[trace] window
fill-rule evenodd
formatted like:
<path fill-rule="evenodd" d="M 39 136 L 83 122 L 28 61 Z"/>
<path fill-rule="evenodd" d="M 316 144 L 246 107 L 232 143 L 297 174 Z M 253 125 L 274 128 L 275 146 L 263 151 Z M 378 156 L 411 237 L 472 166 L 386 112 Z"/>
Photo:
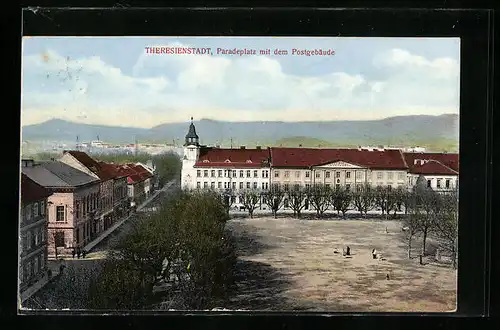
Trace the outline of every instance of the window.
<path fill-rule="evenodd" d="M 34 241 L 34 245 L 37 246 L 41 243 L 40 240 L 40 231 L 38 228 L 36 231 L 35 229 Z"/>
<path fill-rule="evenodd" d="M 215 170 L 211 170 L 211 177 L 215 177 Z"/>
<path fill-rule="evenodd" d="M 55 247 L 63 247 L 65 244 L 65 234 L 63 231 L 59 231 L 54 233 L 54 239 Z M 77 243 L 78 241 L 78 228 L 77 230 Z"/>
<path fill-rule="evenodd" d="M 223 170 L 222 172 L 222 170 L 218 170 L 218 177 L 222 177 Z"/>
<path fill-rule="evenodd" d="M 340 172 L 337 171 L 336 174 L 336 178 L 340 178 Z"/>
<path fill-rule="evenodd" d="M 37 202 L 36 202 L 34 203 L 33 204 L 33 218 L 35 218 L 39 216 L 39 206 Z"/>
<path fill-rule="evenodd" d="M 27 278 L 27 279 L 31 277 L 32 273 L 31 263 L 29 261 L 27 264 L 26 262 L 25 269 L 25 274 L 26 274 L 25 278 Z"/>
<path fill-rule="evenodd" d="M 201 177 L 201 170 L 197 170 L 197 177 Z"/>
<path fill-rule="evenodd" d="M 274 173 L 274 177 L 277 178 L 279 177 L 279 171 L 276 170 Z"/>
<path fill-rule="evenodd" d="M 224 182 L 224 189 L 227 189 L 228 187 L 228 182 Z"/>
<path fill-rule="evenodd" d="M 263 181 L 261 184 L 261 189 L 265 189 L 265 184 Z"/>
<path fill-rule="evenodd" d="M 253 183 L 253 188 L 256 189 L 257 189 L 258 185 L 258 183 L 256 182 Z"/>
<path fill-rule="evenodd" d="M 252 171 L 248 170 L 246 172 L 246 177 L 249 178 L 251 177 L 251 172 Z"/>
<path fill-rule="evenodd" d="M 404 180 L 404 173 L 403 172 L 399 172 L 398 175 L 398 180 Z"/>
<path fill-rule="evenodd" d="M 218 188 L 221 189 L 222 187 L 222 182 L 218 182 Z"/>
<path fill-rule="evenodd" d="M 266 190 L 270 187 L 268 185 L 270 184 L 266 183 L 265 184 L 265 188 Z"/>
<path fill-rule="evenodd" d="M 76 201 L 75 206 L 75 215 L 76 219 L 79 219 L 80 217 L 80 202 L 78 201 Z"/>
<path fill-rule="evenodd" d="M 356 171 L 356 177 L 357 179 L 361 179 L 362 177 L 362 173 L 364 173 L 360 171 Z"/>
<path fill-rule="evenodd" d="M 265 178 L 266 176 L 266 171 L 263 170 L 262 173 L 262 177 Z"/>
<path fill-rule="evenodd" d="M 437 188 L 441 188 L 441 179 L 437 179 Z"/>
<path fill-rule="evenodd" d="M 204 177 L 208 177 L 208 170 L 204 170 Z"/>
<path fill-rule="evenodd" d="M 305 172 L 305 177 L 308 178 L 310 177 L 310 172 L 308 171 Z"/>
<path fill-rule="evenodd" d="M 211 188 L 214 189 L 215 187 L 215 182 L 211 182 Z"/>
<path fill-rule="evenodd" d="M 243 189 L 244 185 L 243 181 L 242 183 L 241 181 L 239 184 L 239 189 Z"/>
<path fill-rule="evenodd" d="M 41 241 L 42 243 L 46 242 L 46 235 L 45 228 L 41 230 Z"/>
<path fill-rule="evenodd" d="M 253 171 L 253 175 L 255 178 L 258 177 L 258 172 L 259 171 L 255 170 Z"/>
<path fill-rule="evenodd" d="M 387 174 L 387 178 L 390 180 L 394 179 L 393 178 L 393 173 L 392 172 L 388 172 Z"/>
<path fill-rule="evenodd" d="M 44 269 L 46 265 L 45 264 L 45 256 L 43 252 L 39 257 L 40 267 L 42 269 Z"/>
<path fill-rule="evenodd" d="M 300 171 L 296 171 L 295 173 L 295 177 L 298 178 L 300 178 Z"/>
<path fill-rule="evenodd" d="M 249 182 L 246 183 L 246 188 L 249 189 L 251 188 L 251 183 Z"/>
<path fill-rule="evenodd" d="M 236 182 L 232 182 L 232 189 L 236 189 Z"/>
<path fill-rule="evenodd" d="M 352 172 L 348 171 L 346 173 L 346 178 L 351 178 L 351 173 Z"/>
<path fill-rule="evenodd" d="M 308 189 L 309 189 L 311 185 L 309 184 L 305 184 L 305 188 Z M 307 173 L 307 172 L 306 171 L 306 173 Z"/>
<path fill-rule="evenodd" d="M 427 187 L 429 187 L 430 189 L 431 185 L 431 180 L 427 180 Z"/>
<path fill-rule="evenodd" d="M 286 183 L 284 185 L 284 190 L 288 191 L 289 189 L 289 185 L 290 184 Z"/>
<path fill-rule="evenodd" d="M 450 181 L 448 178 L 445 182 L 445 186 L 446 188 L 450 188 Z"/>
<path fill-rule="evenodd" d="M 325 174 L 325 178 L 330 178 L 330 171 L 326 171 Z"/>
<path fill-rule="evenodd" d="M 26 206 L 25 210 L 26 220 L 30 220 L 31 219 L 31 215 L 32 211 L 31 205 L 27 205 L 29 206 Z"/>
<path fill-rule="evenodd" d="M 321 177 L 321 173 L 320 172 L 316 172 L 315 175 L 316 178 L 320 178 Z"/>
<path fill-rule="evenodd" d="M 208 182 L 204 182 L 204 188 L 208 188 Z"/>
<path fill-rule="evenodd" d="M 284 171 L 284 177 L 289 177 L 289 171 Z"/>
<path fill-rule="evenodd" d="M 387 189 L 390 191 L 392 190 L 392 183 L 388 183 Z"/>
<path fill-rule="evenodd" d="M 64 206 L 57 206 L 56 209 L 56 221 L 65 221 L 65 210 Z"/>
<path fill-rule="evenodd" d="M 31 249 L 32 243 L 32 233 L 31 231 L 27 231 L 26 238 L 26 248 L 27 250 Z"/>
<path fill-rule="evenodd" d="M 383 173 L 381 172 L 377 172 L 377 179 L 383 179 Z"/>
<path fill-rule="evenodd" d="M 242 178 L 244 177 L 244 172 L 245 171 L 241 170 L 239 172 L 239 177 Z"/>
<path fill-rule="evenodd" d="M 35 275 L 38 273 L 39 267 L 39 261 L 38 257 L 34 258 L 33 261 L 34 267 L 34 271 L 33 271 Z"/>

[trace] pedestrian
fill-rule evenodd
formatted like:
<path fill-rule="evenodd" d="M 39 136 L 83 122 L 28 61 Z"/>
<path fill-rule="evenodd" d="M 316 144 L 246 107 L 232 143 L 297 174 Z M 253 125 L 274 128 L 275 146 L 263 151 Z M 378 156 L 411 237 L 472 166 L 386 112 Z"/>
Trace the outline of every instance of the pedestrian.
<path fill-rule="evenodd" d="M 83 250 L 82 253 L 82 258 L 85 258 L 87 253 L 86 250 Z"/>
<path fill-rule="evenodd" d="M 76 252 L 74 248 L 72 250 L 72 257 L 74 260 Z"/>
<path fill-rule="evenodd" d="M 80 249 L 78 247 L 77 252 L 77 258 L 80 259 L 81 253 Z"/>
<path fill-rule="evenodd" d="M 346 255 L 349 256 L 350 256 L 350 248 L 348 245 L 346 248 Z"/>
<path fill-rule="evenodd" d="M 373 249 L 372 251 L 372 255 L 373 259 L 376 259 L 377 258 L 376 249 Z"/>

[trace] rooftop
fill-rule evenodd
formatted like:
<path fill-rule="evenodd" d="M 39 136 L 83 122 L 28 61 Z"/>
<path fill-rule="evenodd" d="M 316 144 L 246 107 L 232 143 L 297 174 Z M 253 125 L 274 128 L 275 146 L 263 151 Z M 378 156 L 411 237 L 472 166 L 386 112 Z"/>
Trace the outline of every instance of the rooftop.
<path fill-rule="evenodd" d="M 31 179 L 25 174 L 21 172 L 21 203 L 30 203 L 36 201 L 41 200 L 48 197 L 52 194 L 49 190 L 40 185 Z"/>

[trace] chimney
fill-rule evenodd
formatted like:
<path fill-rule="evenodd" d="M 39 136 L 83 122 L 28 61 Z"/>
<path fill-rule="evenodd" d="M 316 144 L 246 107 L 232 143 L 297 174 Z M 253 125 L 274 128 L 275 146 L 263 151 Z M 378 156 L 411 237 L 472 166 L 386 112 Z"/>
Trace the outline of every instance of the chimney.
<path fill-rule="evenodd" d="M 258 150 L 261 150 L 261 146 L 256 146 L 257 151 Z"/>
<path fill-rule="evenodd" d="M 299 147 L 302 147 L 302 144 L 299 144 Z"/>
<path fill-rule="evenodd" d="M 244 146 L 240 146 L 241 151 L 242 150 L 246 149 L 246 147 Z"/>

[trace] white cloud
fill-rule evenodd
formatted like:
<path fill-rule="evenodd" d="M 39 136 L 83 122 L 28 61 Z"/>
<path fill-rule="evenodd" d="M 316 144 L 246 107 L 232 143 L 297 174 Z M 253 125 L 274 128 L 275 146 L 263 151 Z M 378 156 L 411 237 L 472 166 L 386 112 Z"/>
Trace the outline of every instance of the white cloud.
<path fill-rule="evenodd" d="M 97 57 L 68 59 L 53 51 L 38 55 L 25 56 L 23 60 L 23 101 L 22 114 L 23 124 L 37 123 L 54 117 L 83 122 L 127 126 L 150 127 L 164 122 L 185 121 L 190 117 L 229 120 L 290 120 L 376 119 L 394 115 L 458 113 L 459 87 L 459 64 L 451 58 L 428 59 L 400 49 L 393 49 L 374 57 L 373 67 L 378 73 L 376 79 L 366 75 L 329 71 L 327 66 L 322 76 L 295 76 L 284 73 L 278 60 L 264 56 L 232 57 L 142 54 L 138 59 L 130 76 Z"/>

